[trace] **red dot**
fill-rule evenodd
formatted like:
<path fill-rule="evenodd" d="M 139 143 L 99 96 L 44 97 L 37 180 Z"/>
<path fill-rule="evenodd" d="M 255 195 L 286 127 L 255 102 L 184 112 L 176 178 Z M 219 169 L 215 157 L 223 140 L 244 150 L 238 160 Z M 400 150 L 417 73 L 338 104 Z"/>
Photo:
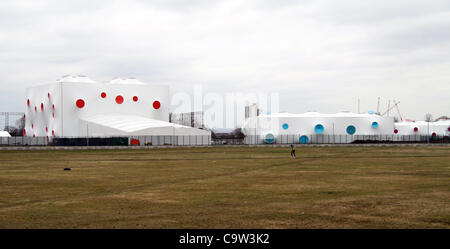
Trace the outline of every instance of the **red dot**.
<path fill-rule="evenodd" d="M 34 124 L 32 122 L 31 128 L 32 126 L 32 130 L 34 128 Z"/>
<path fill-rule="evenodd" d="M 48 93 L 48 97 L 50 100 L 50 93 Z"/>
<path fill-rule="evenodd" d="M 397 134 L 398 132 L 398 130 L 396 129 L 394 129 L 394 133 Z"/>
<path fill-rule="evenodd" d="M 138 97 L 136 96 L 134 96 L 133 99 L 134 102 L 137 102 L 138 101 Z"/>
<path fill-rule="evenodd" d="M 52 113 L 52 117 L 54 118 L 54 113 Z"/>
<path fill-rule="evenodd" d="M 35 112 L 37 112 L 37 107 L 35 106 L 34 110 L 35 108 Z"/>
<path fill-rule="evenodd" d="M 31 100 L 27 99 L 27 104 L 28 108 L 30 105 L 30 101 Z"/>
<path fill-rule="evenodd" d="M 52 136 L 56 135 L 55 134 L 54 130 L 52 130 Z"/>
<path fill-rule="evenodd" d="M 26 119 L 26 116 L 25 113 L 23 118 Z"/>
<path fill-rule="evenodd" d="M 48 128 L 46 126 L 45 131 L 48 132 Z"/>
<path fill-rule="evenodd" d="M 115 99 L 116 103 L 118 104 L 122 104 L 124 100 L 122 96 L 120 95 L 118 95 Z"/>
<path fill-rule="evenodd" d="M 154 109 L 159 109 L 161 105 L 159 101 L 154 101 L 153 104 Z"/>
<path fill-rule="evenodd" d="M 85 106 L 85 103 L 83 99 L 78 99 L 76 102 L 76 106 L 81 109 L 82 108 Z"/>
<path fill-rule="evenodd" d="M 33 134 L 33 137 L 35 137 L 35 134 Z"/>
<path fill-rule="evenodd" d="M 450 127 L 448 127 L 448 131 L 450 132 Z"/>
<path fill-rule="evenodd" d="M 55 105 L 53 103 L 52 108 L 54 111 L 55 109 Z"/>
<path fill-rule="evenodd" d="M 106 93 L 104 92 L 102 92 L 101 95 L 102 98 L 106 98 Z"/>
<path fill-rule="evenodd" d="M 23 129 L 23 136 L 26 136 L 26 129 Z"/>
<path fill-rule="evenodd" d="M 433 131 L 432 136 L 435 137 L 436 135 L 435 131 L 434 133 Z"/>
<path fill-rule="evenodd" d="M 45 110 L 44 109 L 44 106 L 42 102 L 41 104 L 41 111 Z"/>
<path fill-rule="evenodd" d="M 414 127 L 414 132 L 417 132 L 418 130 L 418 128 L 416 127 Z"/>

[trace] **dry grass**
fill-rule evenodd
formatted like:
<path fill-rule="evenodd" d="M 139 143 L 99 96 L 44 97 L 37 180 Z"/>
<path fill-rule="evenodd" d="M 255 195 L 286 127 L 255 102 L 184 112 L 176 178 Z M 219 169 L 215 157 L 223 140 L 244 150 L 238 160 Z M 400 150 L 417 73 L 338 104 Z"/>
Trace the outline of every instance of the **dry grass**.
<path fill-rule="evenodd" d="M 321 148 L 305 147 L 297 148 L 297 159 L 289 159 L 289 148 L 187 148 L 142 150 L 68 151 L 0 151 L 0 228 L 450 228 L 450 147 L 329 147 Z M 71 167 L 72 171 L 62 171 L 66 167 Z"/>

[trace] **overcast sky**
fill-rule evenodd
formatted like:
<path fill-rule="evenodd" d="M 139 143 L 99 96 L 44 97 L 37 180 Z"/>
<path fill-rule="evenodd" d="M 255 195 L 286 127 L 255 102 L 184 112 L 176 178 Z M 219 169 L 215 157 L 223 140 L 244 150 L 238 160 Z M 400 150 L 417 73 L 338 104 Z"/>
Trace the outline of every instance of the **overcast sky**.
<path fill-rule="evenodd" d="M 386 110 L 388 99 L 395 99 L 401 102 L 399 106 L 403 117 L 420 120 L 429 111 L 433 116 L 450 115 L 450 2 L 446 0 L 379 0 L 375 1 L 327 0 L 271 0 L 226 0 L 222 1 L 204 0 L 105 1 L 87 0 L 68 1 L 56 0 L 22 1 L 0 1 L 0 111 L 25 111 L 25 88 L 51 82 L 66 74 L 84 74 L 97 81 L 108 81 L 115 77 L 135 77 L 144 82 L 170 84 L 172 94 L 179 91 L 191 91 L 194 84 L 201 84 L 204 90 L 222 93 L 239 91 L 250 92 L 280 92 L 280 111 L 300 113 L 312 110 L 329 113 L 345 110 L 357 112 L 357 99 L 361 98 L 361 111 L 376 110 L 377 96 L 381 96 L 381 109 Z"/>

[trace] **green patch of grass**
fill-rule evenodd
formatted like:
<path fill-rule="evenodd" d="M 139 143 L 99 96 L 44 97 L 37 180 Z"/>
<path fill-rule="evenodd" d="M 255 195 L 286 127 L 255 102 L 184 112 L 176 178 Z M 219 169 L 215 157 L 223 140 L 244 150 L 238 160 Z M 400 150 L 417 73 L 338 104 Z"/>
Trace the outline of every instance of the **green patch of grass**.
<path fill-rule="evenodd" d="M 450 228 L 450 147 L 297 147 L 297 159 L 290 159 L 290 148 L 254 147 L 213 147 L 209 148 L 176 148 L 133 150 L 37 151 L 0 151 L 0 228 Z M 69 166 L 72 171 L 62 171 Z"/>

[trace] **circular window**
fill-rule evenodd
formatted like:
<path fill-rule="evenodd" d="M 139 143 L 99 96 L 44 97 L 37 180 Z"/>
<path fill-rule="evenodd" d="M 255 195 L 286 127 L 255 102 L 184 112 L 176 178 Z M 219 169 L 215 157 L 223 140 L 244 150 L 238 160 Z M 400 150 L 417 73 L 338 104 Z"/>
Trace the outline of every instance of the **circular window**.
<path fill-rule="evenodd" d="M 85 104 L 84 100 L 80 99 L 79 98 L 76 102 L 76 106 L 81 109 L 82 108 L 86 105 Z"/>
<path fill-rule="evenodd" d="M 134 102 L 137 102 L 138 101 L 138 97 L 136 96 L 134 96 L 133 99 Z"/>
<path fill-rule="evenodd" d="M 394 133 L 397 134 L 398 132 L 398 130 L 396 129 L 394 129 Z"/>
<path fill-rule="evenodd" d="M 299 139 L 299 141 L 301 144 L 305 144 L 309 142 L 309 140 L 308 136 L 302 135 Z"/>
<path fill-rule="evenodd" d="M 153 104 L 153 108 L 155 109 L 159 109 L 161 105 L 159 101 L 154 101 Z"/>
<path fill-rule="evenodd" d="M 118 104 L 122 104 L 124 100 L 122 96 L 120 95 L 118 95 L 115 99 L 116 103 Z"/>
<path fill-rule="evenodd" d="M 418 127 L 414 127 L 414 132 L 418 132 Z"/>
<path fill-rule="evenodd" d="M 107 96 L 105 92 L 101 92 L 101 98 L 106 98 L 106 96 Z"/>
<path fill-rule="evenodd" d="M 268 143 L 274 143 L 275 139 L 274 135 L 270 133 L 269 133 L 265 135 L 265 142 Z"/>
<path fill-rule="evenodd" d="M 321 124 L 317 124 L 314 129 L 316 134 L 322 134 L 324 131 L 324 126 Z"/>
<path fill-rule="evenodd" d="M 373 129 L 378 128 L 378 122 L 374 122 L 376 121 L 372 122 L 372 128 L 375 128 Z"/>
<path fill-rule="evenodd" d="M 286 130 L 289 128 L 289 125 L 286 123 L 285 122 L 282 126 L 283 129 Z"/>
<path fill-rule="evenodd" d="M 356 130 L 355 126 L 351 125 L 349 125 L 348 127 L 347 125 L 346 131 L 349 135 L 353 135 L 356 131 Z"/>

